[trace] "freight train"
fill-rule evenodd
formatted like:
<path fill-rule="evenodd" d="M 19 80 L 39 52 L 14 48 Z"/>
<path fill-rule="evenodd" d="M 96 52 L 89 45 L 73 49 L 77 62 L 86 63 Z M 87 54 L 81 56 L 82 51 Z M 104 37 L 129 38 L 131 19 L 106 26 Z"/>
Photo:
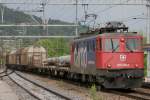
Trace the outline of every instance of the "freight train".
<path fill-rule="evenodd" d="M 136 88 L 140 87 L 143 81 L 144 75 L 144 53 L 142 50 L 142 36 L 138 35 L 138 33 L 134 32 L 128 32 L 128 27 L 126 27 L 123 23 L 119 22 L 108 22 L 105 27 L 96 29 L 85 33 L 82 33 L 80 37 L 78 37 L 73 40 L 72 39 L 71 45 L 70 56 L 56 57 L 47 59 L 45 53 L 46 55 L 46 50 L 36 51 L 36 53 L 35 54 L 32 46 L 32 51 L 31 55 L 29 54 L 30 50 L 26 50 L 29 52 L 19 52 L 22 50 L 16 51 L 18 52 L 13 52 L 7 55 L 7 61 L 6 66 L 11 67 L 17 66 L 23 69 L 30 69 L 40 71 L 47 73 L 52 76 L 57 76 L 69 79 L 77 80 L 89 83 L 92 82 L 96 83 L 99 88 L 103 87 L 106 88 L 118 88 L 123 89 Z M 12 58 L 13 60 L 17 59 L 12 64 L 11 62 Z M 22 57 L 25 53 L 26 57 L 22 59 Z M 34 54 L 41 55 L 37 57 L 35 57 L 35 56 Z M 23 61 L 27 62 L 25 63 L 21 62 Z M 19 55 L 21 57 L 18 57 L 18 53 Z M 16 61 L 19 59 L 21 61 Z M 36 64 L 34 63 L 37 62 Z"/>

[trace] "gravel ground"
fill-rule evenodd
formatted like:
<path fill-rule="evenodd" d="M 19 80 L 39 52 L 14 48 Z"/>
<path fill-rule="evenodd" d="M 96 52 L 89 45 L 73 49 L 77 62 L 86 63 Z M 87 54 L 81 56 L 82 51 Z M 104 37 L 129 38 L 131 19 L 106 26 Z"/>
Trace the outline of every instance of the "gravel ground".
<path fill-rule="evenodd" d="M 16 94 L 18 96 L 19 100 L 38 100 L 34 98 L 33 97 L 29 95 L 31 94 L 29 94 L 21 88 L 14 83 L 7 77 L 3 78 L 4 81 L 9 85 L 10 85 L 13 90 Z"/>
<path fill-rule="evenodd" d="M 47 91 L 48 90 L 45 90 L 42 88 L 38 86 L 37 86 L 30 82 L 26 80 L 25 80 L 14 73 L 14 75 L 13 73 L 10 77 L 14 80 L 24 88 L 29 91 L 34 95 L 40 99 L 41 100 L 66 100 L 64 99 L 63 98 L 56 95 L 52 93 Z"/>
<path fill-rule="evenodd" d="M 133 100 L 135 99 L 131 99 L 127 97 L 118 95 L 119 94 L 110 93 L 102 91 L 97 91 L 93 90 L 90 88 L 86 88 L 82 86 L 81 87 L 70 83 L 66 82 L 62 80 L 49 79 L 45 77 L 41 77 L 36 75 L 26 74 L 24 73 L 23 75 L 22 73 L 20 74 L 28 78 L 33 80 L 34 81 L 44 85 L 45 86 L 49 87 L 52 86 L 69 94 L 79 95 L 77 96 L 82 97 L 82 100 L 92 100 L 92 98 L 96 99 L 97 100 Z M 80 100 L 79 98 L 76 100 Z"/>
<path fill-rule="evenodd" d="M 9 85 L 10 85 L 12 89 L 16 94 L 18 96 L 19 100 L 38 100 L 36 99 L 31 96 L 29 95 L 31 94 L 29 94 L 21 88 L 18 86 L 13 82 L 6 76 L 6 77 L 1 78 L 4 80 L 2 81 L 4 81 Z M 6 69 L 2 69 L 1 67 L 0 72 L 2 72 Z M 5 75 L 5 73 L 4 73 L 0 75 Z M 9 72 L 8 71 L 8 73 L 9 73 Z"/>
<path fill-rule="evenodd" d="M 22 74 L 22 73 L 20 74 L 35 82 L 47 88 L 51 89 L 60 93 L 64 95 L 66 95 L 70 97 L 74 100 L 91 100 L 88 96 L 87 98 L 88 95 L 85 96 L 83 95 L 79 92 L 76 93 L 76 92 L 69 88 L 69 89 L 64 88 L 65 83 L 64 85 L 63 81 L 55 80 L 42 77 L 36 76 L 37 75 Z"/>
<path fill-rule="evenodd" d="M 59 91 L 62 92 L 68 95 L 70 95 L 74 96 L 73 99 L 74 100 L 92 100 L 94 97 L 94 100 L 135 100 L 137 99 L 132 99 L 127 96 L 125 96 L 118 94 L 107 91 L 96 91 L 91 89 L 93 88 L 89 88 L 77 85 L 67 82 L 63 80 L 54 79 L 40 76 L 24 73 L 18 73 L 21 74 L 23 76 L 27 77 L 27 78 L 32 80 L 44 86 L 49 88 L 53 88 L 57 90 L 61 90 Z M 9 77 L 5 77 L 4 79 L 12 88 L 14 90 L 18 96 L 20 100 L 37 100 L 31 96 L 22 89 L 15 84 L 11 81 L 7 78 Z M 150 89 L 146 89 L 140 88 L 139 89 L 135 89 L 132 91 L 138 91 L 138 95 L 136 96 L 140 95 L 142 95 L 144 94 L 149 97 L 150 93 Z M 134 92 L 130 92 L 132 93 L 125 93 L 128 94 L 134 94 Z"/>

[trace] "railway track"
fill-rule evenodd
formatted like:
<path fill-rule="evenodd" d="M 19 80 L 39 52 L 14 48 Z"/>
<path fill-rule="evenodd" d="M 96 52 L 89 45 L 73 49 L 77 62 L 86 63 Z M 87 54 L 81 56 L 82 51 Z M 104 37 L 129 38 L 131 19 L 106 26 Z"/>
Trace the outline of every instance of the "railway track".
<path fill-rule="evenodd" d="M 45 86 L 42 86 L 36 83 L 35 82 L 28 79 L 22 76 L 16 72 L 12 73 L 12 74 L 8 76 L 12 81 L 23 89 L 32 96 L 38 100 L 70 100 L 72 99 L 68 97 L 59 93 L 58 91 L 54 91 L 44 87 Z"/>
<path fill-rule="evenodd" d="M 8 73 L 7 74 L 7 69 L 3 70 L 5 71 L 0 72 L 0 76 L 1 80 L 2 78 L 11 74 L 14 73 L 14 70 L 13 70 Z"/>
<path fill-rule="evenodd" d="M 146 90 L 142 89 L 144 88 L 138 88 L 140 89 L 130 90 L 103 90 L 103 92 L 107 92 L 115 94 L 122 96 L 129 97 L 127 98 L 138 100 L 150 100 L 150 89 Z"/>
<path fill-rule="evenodd" d="M 16 71 L 10 76 L 8 77 L 13 78 L 10 80 L 12 80 L 19 85 L 23 87 L 22 88 L 28 92 L 29 92 L 30 95 L 35 96 L 33 97 L 39 100 L 56 100 L 54 99 L 58 100 L 57 99 L 67 100 L 71 100 L 73 99 L 65 96 L 60 96 L 62 95 L 52 90 L 49 90 L 49 89 L 42 86 L 38 84 L 33 81 L 30 81 L 32 80 L 25 77 L 25 76 L 20 73 L 22 72 L 16 72 Z M 129 98 L 139 100 L 150 100 L 149 97 L 150 99 L 150 89 L 148 88 L 143 88 L 142 86 L 142 88 L 131 90 L 108 90 L 104 89 L 102 92 L 112 93 L 113 94 L 126 97 Z M 44 90 L 37 90 L 37 88 L 30 88 L 34 86 L 29 86 L 30 89 L 27 88 L 26 84 L 32 84 L 38 87 L 38 88 L 42 88 Z M 49 93 L 49 92 L 56 95 L 53 96 L 48 96 L 47 94 Z M 47 92 L 47 93 L 42 93 L 38 91 L 48 91 Z M 18 81 L 20 81 L 24 82 L 20 84 L 19 82 L 18 84 Z M 36 91 L 37 91 L 39 92 L 39 96 L 38 93 L 34 93 Z M 18 79 L 18 77 L 22 78 L 23 79 Z M 28 81 L 28 83 L 27 83 L 23 81 Z M 57 96 L 60 97 L 56 99 Z M 49 98 L 50 99 L 45 99 L 45 98 Z M 34 92 L 33 91 L 33 90 L 36 90 Z M 45 96 L 44 94 L 45 94 L 46 94 Z M 43 94 L 44 96 L 42 96 Z M 17 80 L 17 83 L 16 81 Z"/>
<path fill-rule="evenodd" d="M 150 83 L 143 83 L 142 87 L 145 88 L 149 88 L 150 90 Z"/>
<path fill-rule="evenodd" d="M 150 96 L 150 89 L 138 88 L 140 89 L 128 90 L 108 90 L 104 89 L 102 92 L 112 93 L 118 95 L 126 97 L 133 99 L 140 100 L 149 100 Z"/>

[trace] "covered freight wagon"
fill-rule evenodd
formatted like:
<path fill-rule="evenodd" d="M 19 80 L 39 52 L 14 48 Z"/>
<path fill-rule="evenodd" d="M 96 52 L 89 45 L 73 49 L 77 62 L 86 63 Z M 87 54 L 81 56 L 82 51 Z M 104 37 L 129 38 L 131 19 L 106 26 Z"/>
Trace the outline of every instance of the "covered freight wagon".
<path fill-rule="evenodd" d="M 13 64 L 14 65 L 20 69 L 24 68 L 28 68 L 26 69 L 31 68 L 29 69 L 35 68 L 39 68 L 43 67 L 43 59 L 46 59 L 47 58 L 47 54 L 46 49 L 41 46 L 32 46 L 28 47 L 19 49 L 15 52 L 8 54 L 7 57 L 8 60 L 6 64 L 7 66 L 9 66 L 7 65 L 12 66 L 12 63 L 10 63 L 14 60 L 15 60 Z"/>
<path fill-rule="evenodd" d="M 9 68 L 10 64 L 13 68 L 14 65 L 16 65 L 16 50 L 11 51 L 9 54 L 6 55 L 6 64 Z"/>
<path fill-rule="evenodd" d="M 44 48 L 41 46 L 32 46 L 30 47 L 25 48 L 22 52 L 21 59 L 21 64 L 23 65 L 27 65 L 31 67 L 42 67 L 43 66 L 42 62 L 44 61 L 42 60 L 47 58 L 47 53 L 45 49 L 46 48 Z"/>

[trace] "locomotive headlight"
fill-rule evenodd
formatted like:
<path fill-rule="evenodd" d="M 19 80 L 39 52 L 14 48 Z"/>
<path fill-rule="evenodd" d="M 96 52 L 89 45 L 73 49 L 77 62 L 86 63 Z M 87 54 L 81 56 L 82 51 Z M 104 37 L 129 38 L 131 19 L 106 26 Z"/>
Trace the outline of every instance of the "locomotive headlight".
<path fill-rule="evenodd" d="M 138 64 L 135 64 L 135 67 L 138 67 Z"/>
<path fill-rule="evenodd" d="M 111 64 L 107 64 L 107 67 L 110 68 L 111 68 Z"/>
<path fill-rule="evenodd" d="M 125 42 L 125 39 L 123 38 L 120 39 L 121 42 Z"/>

